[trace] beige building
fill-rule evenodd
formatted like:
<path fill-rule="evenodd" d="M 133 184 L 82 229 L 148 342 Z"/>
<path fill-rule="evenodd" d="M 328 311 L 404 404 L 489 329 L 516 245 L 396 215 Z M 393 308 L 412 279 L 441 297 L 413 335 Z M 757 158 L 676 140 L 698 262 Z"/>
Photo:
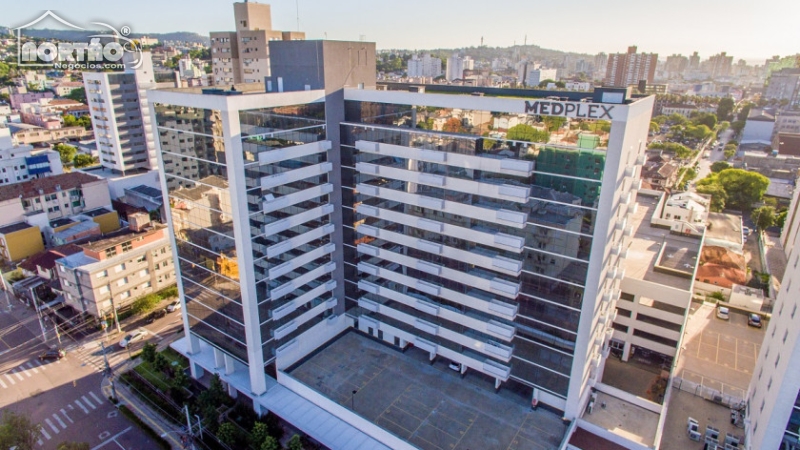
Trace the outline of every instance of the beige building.
<path fill-rule="evenodd" d="M 234 3 L 234 15 L 236 23 L 236 31 L 230 32 L 210 32 L 213 84 L 218 85 L 263 82 L 265 77 L 270 75 L 268 42 L 275 40 L 305 40 L 305 33 L 296 31 L 280 31 L 272 29 L 270 5 L 245 2 Z"/>
<path fill-rule="evenodd" d="M 147 215 L 138 219 L 131 217 L 131 227 L 97 241 L 80 245 L 82 251 L 56 261 L 60 282 L 66 303 L 77 310 L 98 317 L 109 315 L 112 311 L 129 305 L 138 298 L 171 285 L 175 283 L 175 274 L 169 237 L 165 225 L 148 222 Z"/>

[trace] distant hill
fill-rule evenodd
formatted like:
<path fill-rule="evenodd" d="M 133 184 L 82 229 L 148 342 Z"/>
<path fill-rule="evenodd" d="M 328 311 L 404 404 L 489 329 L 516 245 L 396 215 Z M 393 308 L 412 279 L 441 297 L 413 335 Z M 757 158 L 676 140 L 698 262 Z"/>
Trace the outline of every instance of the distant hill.
<path fill-rule="evenodd" d="M 89 30 L 82 31 L 78 30 L 33 29 L 25 29 L 24 35 L 37 38 L 61 40 L 62 41 L 88 41 L 88 36 L 101 33 L 107 33 L 108 30 L 97 31 Z M 207 46 L 210 44 L 208 35 L 204 36 L 193 32 L 172 32 L 168 33 L 133 33 L 128 37 L 137 38 L 145 36 L 158 39 L 159 42 L 168 41 L 180 41 L 194 43 L 201 43 Z M 0 30 L 7 28 L 0 25 Z"/>

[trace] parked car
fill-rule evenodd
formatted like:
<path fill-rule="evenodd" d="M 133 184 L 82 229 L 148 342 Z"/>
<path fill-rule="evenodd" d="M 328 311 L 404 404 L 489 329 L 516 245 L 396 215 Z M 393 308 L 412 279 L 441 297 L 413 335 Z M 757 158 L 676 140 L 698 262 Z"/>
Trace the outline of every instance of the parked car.
<path fill-rule="evenodd" d="M 461 364 L 454 362 L 450 362 L 448 367 L 452 370 L 459 372 L 461 371 Z"/>
<path fill-rule="evenodd" d="M 717 318 L 724 320 L 729 320 L 730 318 L 730 313 L 729 308 L 721 306 L 717 308 L 717 310 L 716 314 Z"/>
<path fill-rule="evenodd" d="M 160 309 L 149 314 L 146 320 L 147 323 L 152 323 L 156 320 L 162 318 L 167 315 L 167 310 L 165 309 Z"/>
<path fill-rule="evenodd" d="M 143 339 L 148 333 L 148 331 L 142 328 L 141 328 L 127 335 L 118 343 L 121 348 L 125 348 L 132 343 Z"/>
<path fill-rule="evenodd" d="M 57 349 L 55 350 L 49 350 L 39 355 L 39 361 L 54 360 L 59 360 L 65 357 L 67 355 L 63 349 Z"/>
<path fill-rule="evenodd" d="M 166 310 L 171 313 L 180 309 L 181 309 L 181 304 L 179 300 L 174 301 L 174 302 L 167 306 Z"/>
<path fill-rule="evenodd" d="M 750 314 L 748 318 L 748 325 L 754 327 L 758 328 L 762 328 L 763 324 L 761 316 L 757 314 Z"/>

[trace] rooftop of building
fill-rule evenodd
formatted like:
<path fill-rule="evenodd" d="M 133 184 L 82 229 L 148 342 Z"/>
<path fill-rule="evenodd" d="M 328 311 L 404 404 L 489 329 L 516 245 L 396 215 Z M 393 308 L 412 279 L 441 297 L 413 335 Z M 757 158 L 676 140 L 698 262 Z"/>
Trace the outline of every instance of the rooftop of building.
<path fill-rule="evenodd" d="M 644 408 L 633 403 L 601 391 L 596 391 L 597 399 L 592 412 L 583 415 L 582 419 L 590 423 L 606 429 L 619 436 L 647 447 L 653 447 L 660 417 L 660 414 Z M 584 450 L 593 450 L 598 447 L 583 447 Z"/>
<path fill-rule="evenodd" d="M 741 246 L 743 242 L 742 227 L 742 219 L 740 215 L 716 212 L 710 212 L 707 219 L 709 224 L 706 233 L 706 239 L 728 242 Z"/>
<path fill-rule="evenodd" d="M 128 170 L 124 175 L 117 171 L 101 166 L 95 166 L 90 168 L 83 169 L 77 173 L 89 174 L 99 178 L 110 179 L 120 179 L 145 173 L 150 171 L 147 169 L 141 168 Z"/>
<path fill-rule="evenodd" d="M 139 185 L 134 187 L 125 189 L 126 192 L 131 191 L 137 194 L 154 199 L 162 199 L 163 195 L 161 190 L 145 185 Z"/>
<path fill-rule="evenodd" d="M 673 234 L 669 229 L 651 226 L 650 220 L 657 209 L 659 198 L 640 192 L 637 198 L 638 207 L 633 217 L 629 219 L 634 231 L 633 238 L 627 250 L 627 258 L 625 262 L 625 277 L 644 280 L 688 291 L 691 287 L 693 273 L 698 261 L 701 241 L 697 238 Z"/>
<path fill-rule="evenodd" d="M 75 222 L 75 220 L 69 217 L 62 217 L 64 218 L 60 218 L 52 220 L 49 224 L 51 228 L 58 228 Z"/>
<path fill-rule="evenodd" d="M 84 184 L 100 181 L 98 178 L 81 172 L 71 172 L 43 178 L 35 179 L 24 182 L 4 186 L 0 186 L 0 202 L 17 198 L 22 199 L 42 195 L 50 194 L 60 190 L 64 191 L 80 187 Z"/>
<path fill-rule="evenodd" d="M 81 214 L 94 218 L 97 217 L 107 214 L 112 212 L 110 210 L 104 207 L 100 207 L 92 210 L 87 211 L 83 211 Z"/>
<path fill-rule="evenodd" d="M 385 430 L 421 449 L 450 449 L 455 450 L 501 448 L 557 449 L 560 445 L 567 427 L 560 416 L 541 408 L 531 411 L 531 392 L 518 393 L 505 386 L 495 393 L 494 380 L 470 370 L 462 377 L 448 368 L 448 361 L 440 358 L 430 363 L 427 352 L 410 346 L 404 353 L 352 330 L 334 340 L 285 372 L 292 377 L 312 389 L 318 394 L 349 408 L 353 405 L 355 413 Z"/>
<path fill-rule="evenodd" d="M 93 251 L 100 251 L 129 241 L 137 237 L 147 236 L 167 227 L 167 226 L 153 221 L 151 224 L 140 231 L 135 231 L 128 228 L 123 228 L 115 232 L 106 234 L 102 239 L 85 243 L 80 246 L 83 248 Z"/>
<path fill-rule="evenodd" d="M 38 266 L 45 270 L 52 269 L 55 265 L 55 260 L 83 251 L 79 246 L 72 244 L 67 244 L 61 246 L 55 247 L 36 254 L 29 257 L 20 263 L 18 267 L 31 272 L 35 272 Z"/>
<path fill-rule="evenodd" d="M 4 235 L 12 233 L 29 228 L 34 226 L 24 222 L 19 222 L 17 223 L 11 224 L 0 227 L 0 234 Z"/>
<path fill-rule="evenodd" d="M 758 109 L 754 108 L 750 112 L 747 118 L 747 121 L 754 121 L 775 122 L 775 115 L 762 109 Z"/>

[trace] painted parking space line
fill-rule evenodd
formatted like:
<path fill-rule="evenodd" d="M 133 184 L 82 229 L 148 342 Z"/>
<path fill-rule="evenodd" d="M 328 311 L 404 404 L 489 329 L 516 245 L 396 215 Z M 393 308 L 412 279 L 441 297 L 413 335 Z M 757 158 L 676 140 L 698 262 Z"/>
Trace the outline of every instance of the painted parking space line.
<path fill-rule="evenodd" d="M 60 409 L 61 414 L 71 423 L 74 423 L 74 421 L 69 417 L 64 409 Z M 70 404 L 69 406 L 71 406 Z"/>
<path fill-rule="evenodd" d="M 82 396 L 81 399 L 93 410 L 97 408 L 93 405 L 93 404 L 86 396 Z"/>
<path fill-rule="evenodd" d="M 59 433 L 59 429 L 55 426 L 49 418 L 46 418 L 45 421 L 46 424 L 52 429 L 55 434 L 57 434 Z"/>
<path fill-rule="evenodd" d="M 88 415 L 89 414 L 89 410 L 78 400 L 76 399 L 74 403 L 81 408 L 84 412 L 84 413 Z"/>
<path fill-rule="evenodd" d="M 95 392 L 89 391 L 89 395 L 99 404 L 97 405 L 102 405 L 102 401 L 93 393 Z"/>

